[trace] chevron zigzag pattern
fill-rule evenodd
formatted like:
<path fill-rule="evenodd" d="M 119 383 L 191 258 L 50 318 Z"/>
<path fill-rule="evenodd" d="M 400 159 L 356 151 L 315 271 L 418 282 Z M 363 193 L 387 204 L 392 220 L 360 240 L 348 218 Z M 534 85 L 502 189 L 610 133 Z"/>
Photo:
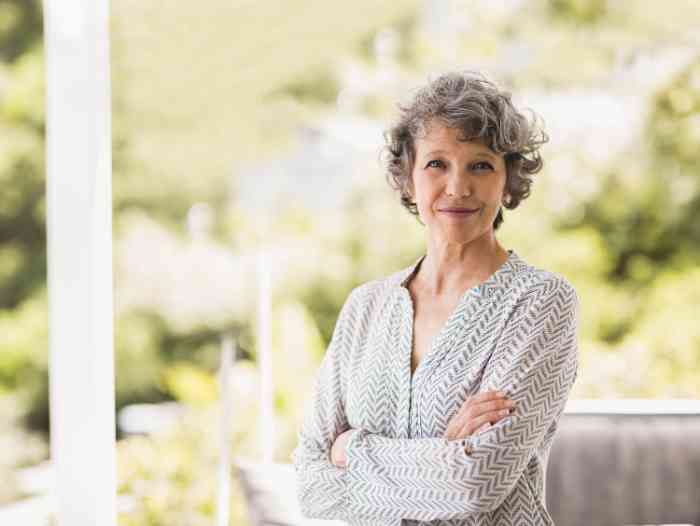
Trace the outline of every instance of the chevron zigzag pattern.
<path fill-rule="evenodd" d="M 552 526 L 553 522 L 546 508 L 544 483 L 549 453 L 563 411 L 577 375 L 578 363 L 577 333 L 579 310 L 578 296 L 571 284 L 558 274 L 529 265 L 511 249 L 507 261 L 484 282 L 466 291 L 432 342 L 432 346 L 412 375 L 410 362 L 413 325 L 413 305 L 406 284 L 424 256 L 398 272 L 353 288 L 342 308 L 304 412 L 297 445 L 291 456 L 297 478 L 297 494 L 303 514 L 308 518 L 341 520 L 353 525 Z M 516 412 L 462 440 L 448 440 L 441 438 L 449 422 L 468 395 L 502 389 L 516 404 Z M 347 444 L 347 467 L 339 468 L 330 463 L 330 450 L 337 435 L 351 428 L 356 430 Z"/>

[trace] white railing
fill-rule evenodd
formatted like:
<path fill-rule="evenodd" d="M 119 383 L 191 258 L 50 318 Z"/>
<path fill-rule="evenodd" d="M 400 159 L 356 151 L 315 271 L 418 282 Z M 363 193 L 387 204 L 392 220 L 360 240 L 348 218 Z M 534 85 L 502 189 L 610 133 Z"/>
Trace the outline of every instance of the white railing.
<path fill-rule="evenodd" d="M 700 400 L 695 399 L 577 399 L 568 401 L 564 413 L 574 415 L 578 414 L 625 415 L 700 415 Z"/>

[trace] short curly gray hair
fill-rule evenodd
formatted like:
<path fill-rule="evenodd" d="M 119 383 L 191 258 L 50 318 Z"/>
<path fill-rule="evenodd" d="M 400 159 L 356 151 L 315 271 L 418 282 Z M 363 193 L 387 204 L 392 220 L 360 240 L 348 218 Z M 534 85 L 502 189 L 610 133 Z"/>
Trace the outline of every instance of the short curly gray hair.
<path fill-rule="evenodd" d="M 393 189 L 400 191 L 402 205 L 412 214 L 418 216 L 417 204 L 413 201 L 409 190 L 415 157 L 415 139 L 426 133 L 431 122 L 436 120 L 447 126 L 461 131 L 465 140 L 480 141 L 497 153 L 504 155 L 506 170 L 506 189 L 503 204 L 506 208 L 513 209 L 530 194 L 531 176 L 541 170 L 543 162 L 537 149 L 550 139 L 539 124 L 537 115 L 530 110 L 533 120 L 529 120 L 511 103 L 511 94 L 498 86 L 479 72 L 467 70 L 445 73 L 418 90 L 408 105 L 398 104 L 399 118 L 384 134 L 385 144 L 381 152 L 388 182 Z M 501 207 L 493 223 L 494 231 L 504 221 Z"/>

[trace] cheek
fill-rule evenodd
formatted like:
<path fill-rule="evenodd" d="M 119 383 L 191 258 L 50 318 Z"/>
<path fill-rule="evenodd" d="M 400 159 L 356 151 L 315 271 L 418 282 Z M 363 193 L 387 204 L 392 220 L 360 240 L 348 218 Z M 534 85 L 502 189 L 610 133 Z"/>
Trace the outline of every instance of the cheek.
<path fill-rule="evenodd" d="M 425 185 L 417 190 L 417 202 L 420 203 L 421 207 L 427 211 L 430 212 L 430 211 L 437 200 L 439 196 L 439 192 L 436 192 L 434 188 L 426 185 Z"/>
<path fill-rule="evenodd" d="M 498 181 L 493 184 L 488 185 L 484 190 L 484 201 L 486 201 L 488 207 L 496 207 L 500 206 L 501 202 L 505 189 L 505 179 L 503 179 Z"/>
<path fill-rule="evenodd" d="M 425 178 L 420 176 L 417 176 L 413 178 L 414 200 L 418 203 L 426 203 L 430 198 L 431 192 L 431 188 Z"/>

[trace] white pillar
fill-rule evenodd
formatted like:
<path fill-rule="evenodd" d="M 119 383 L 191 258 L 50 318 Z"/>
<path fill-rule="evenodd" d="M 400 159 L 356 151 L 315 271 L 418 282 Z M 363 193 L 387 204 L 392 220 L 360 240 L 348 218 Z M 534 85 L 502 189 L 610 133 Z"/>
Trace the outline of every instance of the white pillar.
<path fill-rule="evenodd" d="M 47 82 L 46 97 L 46 146 L 51 437 L 51 455 L 55 470 L 55 488 L 58 508 L 57 521 L 58 526 L 116 526 L 115 419 L 112 304 L 111 104 L 108 18 L 109 0 L 44 0 L 44 27 Z"/>

